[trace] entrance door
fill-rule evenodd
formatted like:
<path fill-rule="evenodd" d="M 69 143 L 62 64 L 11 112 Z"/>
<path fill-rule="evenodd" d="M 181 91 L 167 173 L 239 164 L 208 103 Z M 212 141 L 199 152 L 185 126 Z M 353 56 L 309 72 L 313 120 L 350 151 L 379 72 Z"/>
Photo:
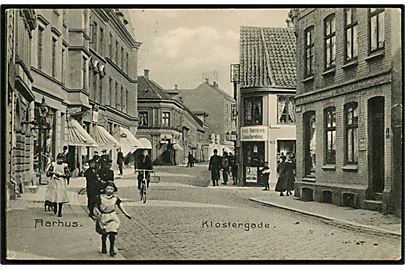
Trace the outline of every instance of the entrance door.
<path fill-rule="evenodd" d="M 261 180 L 259 176 L 259 167 L 263 166 L 263 162 L 265 161 L 265 141 L 259 141 L 257 142 L 243 142 L 242 146 L 243 148 L 243 168 L 244 180 L 245 184 L 261 184 Z"/>
<path fill-rule="evenodd" d="M 369 174 L 371 187 L 373 192 L 381 193 L 384 189 L 384 97 L 375 97 L 368 101 L 369 129 L 368 128 L 369 143 L 370 163 Z"/>
<path fill-rule="evenodd" d="M 316 120 L 314 111 L 309 111 L 304 114 L 304 151 L 305 151 L 304 155 L 305 159 L 304 158 L 305 166 L 305 175 L 308 177 L 315 177 L 316 159 Z"/>

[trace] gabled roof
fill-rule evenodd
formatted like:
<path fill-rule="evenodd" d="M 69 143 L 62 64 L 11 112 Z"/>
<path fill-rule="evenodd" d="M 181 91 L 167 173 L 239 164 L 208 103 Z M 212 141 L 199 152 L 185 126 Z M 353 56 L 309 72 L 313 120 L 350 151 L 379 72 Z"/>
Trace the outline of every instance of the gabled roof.
<path fill-rule="evenodd" d="M 209 89 L 215 91 L 226 98 L 230 100 L 234 101 L 234 98 L 228 93 L 224 90 L 214 86 L 207 82 L 203 82 L 205 83 L 201 83 L 200 85 L 193 89 L 176 89 L 176 90 L 180 96 L 185 96 L 193 92 L 194 91 L 199 91 L 203 89 Z M 172 93 L 173 89 L 170 89 L 165 91 L 168 92 Z"/>
<path fill-rule="evenodd" d="M 148 79 L 144 76 L 138 76 L 138 89 L 137 94 L 138 100 L 146 99 L 151 100 L 149 99 L 160 100 L 167 100 L 174 101 L 163 89 L 162 87 L 152 80 Z"/>
<path fill-rule="evenodd" d="M 296 41 L 292 28 L 286 28 L 254 27 L 246 26 L 241 26 L 240 33 L 240 57 L 241 87 L 277 87 L 296 88 L 296 64 L 295 59 L 296 45 Z"/>

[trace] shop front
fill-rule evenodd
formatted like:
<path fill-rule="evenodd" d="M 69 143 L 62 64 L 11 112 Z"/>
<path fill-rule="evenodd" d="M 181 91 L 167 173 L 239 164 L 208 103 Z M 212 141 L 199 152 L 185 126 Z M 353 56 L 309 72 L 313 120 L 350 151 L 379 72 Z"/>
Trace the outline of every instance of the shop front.
<path fill-rule="evenodd" d="M 267 161 L 266 156 L 267 151 L 268 131 L 268 127 L 264 126 L 253 126 L 249 127 L 242 127 L 241 130 L 242 164 L 242 173 L 243 181 L 241 184 L 245 186 L 259 186 L 263 185 L 261 176 L 260 172 L 263 167 L 265 161 Z"/>

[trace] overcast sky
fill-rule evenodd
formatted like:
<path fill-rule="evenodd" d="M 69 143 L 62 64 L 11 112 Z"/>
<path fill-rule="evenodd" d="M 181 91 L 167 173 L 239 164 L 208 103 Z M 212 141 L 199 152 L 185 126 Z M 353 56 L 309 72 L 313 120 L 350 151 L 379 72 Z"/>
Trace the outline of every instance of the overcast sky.
<path fill-rule="evenodd" d="M 289 9 L 148 9 L 144 10 L 136 9 L 129 10 L 136 40 L 142 42 L 138 56 L 138 75 L 143 75 L 143 69 L 150 69 L 150 77 L 164 88 L 174 88 L 175 83 L 180 88 L 196 88 L 203 80 L 203 72 L 213 77 L 213 71 L 217 71 L 219 87 L 230 92 L 232 88 L 229 78 L 229 69 L 230 64 L 239 62 L 239 30 L 241 25 L 249 26 L 285 27 Z"/>

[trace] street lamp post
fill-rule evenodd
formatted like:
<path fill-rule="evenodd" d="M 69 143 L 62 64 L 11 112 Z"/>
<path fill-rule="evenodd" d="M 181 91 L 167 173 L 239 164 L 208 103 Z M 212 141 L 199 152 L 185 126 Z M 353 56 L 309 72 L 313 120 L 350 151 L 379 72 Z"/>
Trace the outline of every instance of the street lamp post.
<path fill-rule="evenodd" d="M 231 64 L 230 67 L 230 80 L 233 84 L 234 90 L 234 94 L 235 106 L 232 110 L 232 116 L 235 122 L 235 130 L 232 135 L 234 136 L 232 136 L 234 140 L 235 158 L 235 163 L 238 164 L 238 181 L 239 185 L 242 185 L 240 169 L 241 167 L 239 163 L 240 163 L 240 159 L 241 155 L 240 151 L 240 147 L 238 147 L 239 133 L 239 126 L 240 126 L 239 122 L 240 100 L 239 96 L 238 85 L 241 81 L 240 70 L 240 64 Z"/>
<path fill-rule="evenodd" d="M 22 123 L 34 125 L 33 129 L 38 129 L 38 166 L 37 171 L 38 169 L 39 184 L 43 184 L 42 181 L 41 171 L 43 164 L 42 165 L 43 152 L 46 148 L 46 136 L 45 132 L 51 128 L 51 122 L 53 118 L 53 112 L 46 103 L 44 96 L 41 103 L 35 109 L 37 113 L 37 116 L 35 120 L 30 122 L 24 122 Z"/>

